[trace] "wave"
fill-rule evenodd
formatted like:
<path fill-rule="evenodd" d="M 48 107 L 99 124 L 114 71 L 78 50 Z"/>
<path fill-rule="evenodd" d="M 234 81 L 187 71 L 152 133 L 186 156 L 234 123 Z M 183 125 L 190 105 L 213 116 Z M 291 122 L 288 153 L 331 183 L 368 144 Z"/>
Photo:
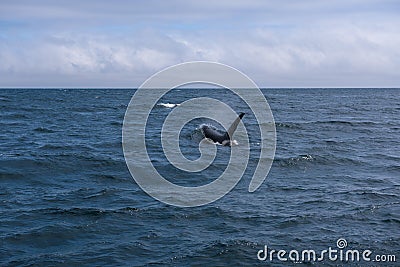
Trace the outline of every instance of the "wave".
<path fill-rule="evenodd" d="M 356 121 L 351 120 L 347 121 L 347 120 L 321 120 L 319 121 L 309 122 L 309 124 L 326 124 L 339 125 L 358 126 L 366 126 L 370 127 L 371 126 L 376 126 L 384 125 L 388 124 L 384 122 L 372 121 L 360 121 L 354 120 Z"/>
<path fill-rule="evenodd" d="M 299 163 L 306 162 L 314 161 L 315 159 L 312 155 L 308 154 L 302 154 L 292 157 L 275 157 L 274 162 L 276 162 L 282 166 L 285 166 L 298 165 Z"/>
<path fill-rule="evenodd" d="M 12 180 L 23 179 L 26 175 L 19 173 L 14 172 L 0 171 L 0 180 L 8 179 Z"/>
<path fill-rule="evenodd" d="M 274 164 L 277 164 L 282 167 L 293 167 L 308 166 L 305 164 L 309 164 L 325 166 L 348 166 L 346 167 L 354 166 L 373 167 L 375 163 L 372 161 L 370 161 L 366 158 L 351 157 L 338 153 L 334 155 L 321 155 L 301 154 L 296 156 L 290 157 L 285 157 L 275 156 L 274 160 Z M 395 165 L 388 166 L 395 170 L 399 166 Z"/>
<path fill-rule="evenodd" d="M 51 129 L 43 127 L 38 127 L 36 128 L 32 131 L 43 133 L 55 133 L 55 131 Z"/>
<path fill-rule="evenodd" d="M 123 125 L 122 121 L 113 121 L 109 123 L 111 124 L 109 125 L 115 126 L 122 127 Z"/>
<path fill-rule="evenodd" d="M 81 217 L 103 216 L 107 216 L 111 214 L 123 214 L 132 215 L 133 213 L 144 212 L 147 210 L 138 207 L 126 206 L 127 207 L 122 207 L 111 209 L 95 207 L 71 207 L 67 208 L 55 207 L 32 209 L 25 208 L 21 209 L 16 209 L 15 211 L 17 214 L 16 219 L 23 216 L 26 220 L 28 218 L 25 216 L 31 216 L 34 218 L 41 218 L 42 215 L 46 217 L 51 216 L 55 216 L 64 215 L 70 217 L 74 216 Z"/>
<path fill-rule="evenodd" d="M 59 215 L 78 216 L 106 216 L 107 214 L 122 213 L 126 213 L 130 214 L 133 212 L 137 212 L 142 211 L 138 208 L 134 207 L 127 206 L 129 207 L 125 207 L 117 209 L 109 209 L 93 208 L 89 207 L 85 208 L 78 208 L 80 207 L 61 209 L 63 208 L 55 208 L 45 209 L 41 211 L 42 213 L 47 214 Z"/>
<path fill-rule="evenodd" d="M 294 122 L 296 121 L 288 122 L 281 122 L 277 121 L 276 120 L 275 125 L 279 127 L 293 128 L 297 128 L 303 126 L 301 125 L 318 124 L 335 124 L 339 125 L 366 126 L 376 125 L 380 125 L 383 123 L 380 121 L 367 121 L 347 120 L 319 120 L 315 121 L 306 121 Z"/>
<path fill-rule="evenodd" d="M 317 121 L 311 122 L 309 123 L 316 124 L 335 124 L 350 125 L 354 125 L 355 122 L 350 121 L 334 120 L 328 120 L 326 121 Z"/>
<path fill-rule="evenodd" d="M 389 199 L 398 200 L 398 195 L 394 193 L 384 192 L 377 191 L 373 190 L 363 190 L 359 189 L 351 192 L 348 192 L 348 194 L 362 196 L 368 199 L 374 200 L 385 199 Z"/>
<path fill-rule="evenodd" d="M 20 173 L 24 173 L 23 177 L 42 177 L 41 181 L 53 181 L 44 178 L 52 176 L 54 172 L 59 172 L 59 174 L 74 172 L 79 171 L 89 175 L 103 171 L 108 170 L 112 171 L 114 167 L 121 168 L 126 165 L 123 156 L 108 156 L 94 153 L 87 150 L 81 150 L 77 151 L 65 152 L 65 149 L 73 150 L 73 148 L 69 148 L 58 146 L 46 145 L 40 149 L 44 149 L 48 153 L 44 154 L 37 151 L 30 153 L 32 155 L 9 156 L 1 159 L 0 163 L 4 168 L 4 173 L 19 175 Z M 33 153 L 39 153 L 40 156 L 34 155 Z M 6 174 L 1 176 L 5 178 Z"/>
<path fill-rule="evenodd" d="M 17 119 L 29 119 L 29 118 L 26 114 L 16 113 L 10 113 L 6 114 L 2 114 L 2 118 L 3 120 L 6 119 L 12 119 L 10 120 Z M 20 122 L 19 120 L 18 122 Z"/>
<path fill-rule="evenodd" d="M 173 108 L 177 106 L 180 106 L 180 104 L 168 103 L 161 103 L 157 104 L 157 106 L 161 106 L 167 108 Z"/>
<path fill-rule="evenodd" d="M 64 150 L 68 149 L 68 147 L 64 145 L 49 144 L 45 144 L 41 146 L 40 145 L 39 149 L 44 150 L 52 151 L 53 150 L 66 151 Z"/>
<path fill-rule="evenodd" d="M 291 123 L 287 122 L 287 123 L 276 122 L 275 124 L 277 128 L 285 128 L 300 129 L 301 127 L 302 126 L 298 123 Z"/>

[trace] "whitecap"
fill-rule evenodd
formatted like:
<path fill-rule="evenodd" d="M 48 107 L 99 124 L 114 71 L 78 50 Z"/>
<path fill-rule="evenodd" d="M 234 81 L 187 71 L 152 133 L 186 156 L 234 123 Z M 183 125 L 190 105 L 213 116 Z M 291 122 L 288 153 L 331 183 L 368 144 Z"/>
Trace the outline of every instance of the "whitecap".
<path fill-rule="evenodd" d="M 180 106 L 180 104 L 166 103 L 160 103 L 157 105 L 162 106 L 168 108 L 173 108 L 177 106 Z"/>

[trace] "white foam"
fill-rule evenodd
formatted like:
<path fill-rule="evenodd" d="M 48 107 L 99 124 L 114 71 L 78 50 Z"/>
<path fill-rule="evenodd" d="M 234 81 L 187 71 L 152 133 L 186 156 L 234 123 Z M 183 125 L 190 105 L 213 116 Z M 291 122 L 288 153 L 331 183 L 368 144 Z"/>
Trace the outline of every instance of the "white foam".
<path fill-rule="evenodd" d="M 168 103 L 160 103 L 157 105 L 162 106 L 168 108 L 173 108 L 177 106 L 180 106 L 180 104 Z"/>

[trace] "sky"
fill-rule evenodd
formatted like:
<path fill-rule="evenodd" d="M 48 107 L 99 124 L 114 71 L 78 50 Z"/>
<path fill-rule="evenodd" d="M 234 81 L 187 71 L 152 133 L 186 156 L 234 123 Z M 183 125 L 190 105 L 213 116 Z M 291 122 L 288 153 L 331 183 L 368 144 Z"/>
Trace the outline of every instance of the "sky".
<path fill-rule="evenodd" d="M 0 87 L 108 87 L 138 87 L 150 76 L 168 66 L 189 61 L 214 61 L 229 65 L 243 72 L 256 82 L 259 87 L 273 88 L 282 87 L 400 87 L 400 0 L 258 0 L 218 0 L 186 1 L 182 0 L 158 1 L 122 1 L 99 1 L 1 0 L 0 5 Z"/>

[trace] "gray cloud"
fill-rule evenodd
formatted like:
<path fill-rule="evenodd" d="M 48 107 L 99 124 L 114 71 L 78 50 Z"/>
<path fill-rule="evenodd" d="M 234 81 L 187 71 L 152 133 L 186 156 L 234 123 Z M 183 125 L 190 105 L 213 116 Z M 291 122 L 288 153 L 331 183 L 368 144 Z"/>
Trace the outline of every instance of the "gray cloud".
<path fill-rule="evenodd" d="M 191 60 L 210 60 L 228 64 L 245 72 L 261 86 L 273 87 L 330 86 L 399 86 L 400 79 L 396 72 L 400 65 L 400 39 L 398 32 L 400 21 L 392 9 L 398 5 L 395 1 L 352 0 L 348 1 L 255 1 L 236 1 L 232 3 L 225 1 L 204 2 L 174 1 L 141 2 L 137 1 L 72 1 L 60 3 L 53 1 L 2 1 L 0 11 L 0 86 L 122 87 L 136 87 L 150 75 L 159 70 L 170 65 Z"/>

